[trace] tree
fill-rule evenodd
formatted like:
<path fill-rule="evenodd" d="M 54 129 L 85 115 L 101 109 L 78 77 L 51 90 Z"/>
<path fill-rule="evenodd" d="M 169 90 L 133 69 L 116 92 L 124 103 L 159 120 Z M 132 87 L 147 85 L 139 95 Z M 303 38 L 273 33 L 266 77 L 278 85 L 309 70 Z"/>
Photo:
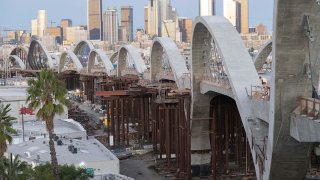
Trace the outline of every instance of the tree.
<path fill-rule="evenodd" d="M 12 154 L 11 153 L 9 158 L 2 157 L 0 161 L 0 180 L 4 180 L 2 179 L 9 180 L 26 180 L 31 179 L 31 177 L 33 173 L 33 171 L 30 165 L 23 161 L 21 161 L 19 155 L 18 155 L 13 158 Z"/>
<path fill-rule="evenodd" d="M 63 180 L 71 180 L 69 179 L 76 180 L 88 180 L 89 178 L 84 169 L 78 168 L 72 165 L 71 166 L 65 165 L 59 166 L 59 168 L 60 178 Z M 43 164 L 35 167 L 34 170 L 34 180 L 49 180 L 53 179 L 53 177 L 51 169 L 52 168 L 51 164 L 47 163 L 48 164 Z"/>
<path fill-rule="evenodd" d="M 28 83 L 27 93 L 28 95 L 27 99 L 28 107 L 36 111 L 36 116 L 44 121 L 45 121 L 47 130 L 49 135 L 49 144 L 51 159 L 52 168 L 54 179 L 59 180 L 58 163 L 56 155 L 55 147 L 53 139 L 54 137 L 53 133 L 54 127 L 53 120 L 56 114 L 62 114 L 64 111 L 64 106 L 67 106 L 68 102 L 66 98 L 67 91 L 62 83 L 54 73 L 53 70 L 43 69 L 38 76 L 36 80 L 34 79 L 29 80 Z"/>
<path fill-rule="evenodd" d="M 10 108 L 10 104 L 7 104 L 5 107 L 2 103 L 0 106 L 0 158 L 2 157 L 4 153 L 7 149 L 7 142 L 10 143 L 12 142 L 12 138 L 11 135 L 15 133 L 17 132 L 12 128 L 12 121 L 16 119 L 16 118 L 11 116 L 8 114 L 11 110 Z"/>

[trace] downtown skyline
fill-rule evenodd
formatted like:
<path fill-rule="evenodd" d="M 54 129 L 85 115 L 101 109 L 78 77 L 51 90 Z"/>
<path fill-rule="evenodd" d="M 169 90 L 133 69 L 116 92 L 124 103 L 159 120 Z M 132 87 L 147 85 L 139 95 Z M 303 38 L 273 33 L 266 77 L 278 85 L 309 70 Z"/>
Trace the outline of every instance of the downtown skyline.
<path fill-rule="evenodd" d="M 30 20 L 36 15 L 38 9 L 43 9 L 47 10 L 48 16 L 48 26 L 51 26 L 51 21 L 56 23 L 52 23 L 52 26 L 58 26 L 61 19 L 65 18 L 72 19 L 74 25 L 87 25 L 87 5 L 86 0 L 77 0 L 76 5 L 73 0 L 59 0 L 47 2 L 41 2 L 34 0 L 27 1 L 19 0 L 2 0 L 0 8 L 0 17 L 11 17 L 9 18 L 0 18 L 0 32 L 3 28 L 12 29 L 23 29 L 31 32 Z M 249 3 L 249 27 L 255 26 L 260 23 L 266 24 L 270 33 L 272 30 L 273 2 L 268 2 L 261 0 L 251 0 Z M 144 20 L 143 7 L 147 4 L 147 0 L 139 0 L 139 2 L 133 2 L 130 0 L 117 0 L 119 1 L 111 0 L 102 0 L 103 6 L 102 11 L 105 12 L 109 6 L 115 6 L 119 11 L 121 6 L 129 5 L 133 7 L 134 32 L 137 28 L 144 28 Z M 180 17 L 189 17 L 193 19 L 199 15 L 198 0 L 172 0 L 172 6 L 176 8 Z M 222 0 L 216 0 L 216 12 L 218 16 L 222 16 L 223 14 Z M 11 8 L 6 8 L 14 6 L 19 13 L 14 12 Z M 185 5 L 187 1 L 189 5 Z"/>

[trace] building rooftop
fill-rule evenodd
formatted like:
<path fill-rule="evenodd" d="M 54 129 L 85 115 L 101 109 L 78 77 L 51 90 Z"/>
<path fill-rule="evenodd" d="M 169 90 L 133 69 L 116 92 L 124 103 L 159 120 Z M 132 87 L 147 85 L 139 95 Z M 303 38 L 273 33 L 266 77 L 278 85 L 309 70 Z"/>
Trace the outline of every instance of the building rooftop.
<path fill-rule="evenodd" d="M 54 122 L 54 132 L 57 136 L 61 137 L 74 138 L 80 138 L 85 139 L 87 135 L 86 131 L 80 123 L 75 121 L 72 119 L 55 119 Z M 45 124 L 45 122 L 40 120 L 28 120 L 30 121 L 25 121 L 24 126 L 26 139 L 30 138 L 28 137 L 43 138 L 45 133 L 47 137 L 47 132 Z M 19 137 L 15 136 L 14 138 L 14 142 L 12 143 L 16 144 L 22 142 L 21 135 L 22 137 L 22 124 L 20 121 L 12 124 L 12 127 L 18 131 Z"/>
<path fill-rule="evenodd" d="M 61 138 L 63 145 L 57 145 L 57 141 L 55 144 L 57 154 L 58 164 L 72 164 L 77 166 L 86 165 L 87 163 L 109 161 L 118 160 L 116 156 L 98 141 L 95 139 L 82 140 L 72 139 L 73 140 Z M 11 153 L 15 155 L 19 155 L 23 160 L 31 162 L 38 164 L 49 162 L 51 161 L 48 139 L 41 138 L 43 139 L 37 139 L 13 145 L 9 145 L 7 153 Z M 69 151 L 69 145 L 73 145 L 77 149 L 77 153 L 72 153 L 74 152 Z"/>
<path fill-rule="evenodd" d="M 25 101 L 26 99 L 27 94 L 26 93 L 26 88 L 22 87 L 6 86 L 0 86 L 0 100 L 3 101 L 15 101 L 19 100 L 21 101 Z"/>

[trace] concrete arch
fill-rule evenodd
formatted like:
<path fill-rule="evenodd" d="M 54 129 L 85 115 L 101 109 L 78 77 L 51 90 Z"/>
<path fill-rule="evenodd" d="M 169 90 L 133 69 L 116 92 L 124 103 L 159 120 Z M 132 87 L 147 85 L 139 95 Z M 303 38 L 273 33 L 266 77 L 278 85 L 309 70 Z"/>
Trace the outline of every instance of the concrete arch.
<path fill-rule="evenodd" d="M 122 46 L 118 52 L 119 52 L 118 57 L 118 67 L 117 65 L 118 71 L 117 70 L 118 76 L 121 76 L 121 72 L 125 69 L 126 65 L 126 60 L 127 54 L 131 56 L 131 57 L 134 62 L 134 66 L 138 74 L 143 74 L 144 72 L 147 68 L 141 56 L 138 51 L 134 46 L 130 45 L 124 45 L 126 46 Z"/>
<path fill-rule="evenodd" d="M 153 43 L 151 50 L 151 69 L 150 73 L 151 77 L 150 76 L 151 80 L 155 80 L 156 76 L 160 71 L 161 66 L 161 62 L 160 60 L 163 53 L 163 52 L 166 53 L 167 57 L 168 57 L 169 63 L 173 72 L 175 81 L 179 89 L 190 89 L 190 76 L 187 76 L 190 74 L 187 68 L 185 61 L 180 52 L 177 46 L 173 41 L 171 38 L 163 37 L 158 37 L 154 38 Z"/>
<path fill-rule="evenodd" d="M 197 17 L 195 20 L 193 29 L 192 52 L 192 100 L 192 108 L 191 119 L 208 119 L 210 112 L 208 105 L 213 97 L 217 96 L 217 92 L 209 92 L 205 94 L 201 94 L 201 83 L 203 75 L 206 70 L 206 63 L 204 59 L 204 49 L 208 47 L 205 42 L 209 36 L 212 38 L 217 48 L 217 50 L 220 56 L 232 90 L 232 97 L 235 101 L 243 124 L 251 148 L 252 146 L 252 133 L 249 127 L 248 117 L 252 117 L 250 105 L 251 101 L 246 91 L 250 89 L 252 85 L 260 85 L 259 77 L 256 70 L 239 34 L 229 21 L 225 17 L 211 16 L 206 17 Z M 209 135 L 203 134 L 202 131 L 208 131 L 209 124 L 209 120 L 203 121 L 192 121 L 191 134 L 191 151 L 199 151 L 211 149 Z M 192 165 L 200 165 L 210 163 L 210 154 L 199 154 L 195 153 L 191 155 Z M 256 178 L 259 179 L 259 165 L 255 163 Z M 250 148 L 254 163 L 255 161 L 256 162 L 256 152 Z"/>
<path fill-rule="evenodd" d="M 91 51 L 89 55 L 89 59 L 87 68 L 87 72 L 90 73 L 91 73 L 91 71 L 95 62 L 95 60 L 97 56 L 100 57 L 101 60 L 104 66 L 104 72 L 106 72 L 110 77 L 112 74 L 112 72 L 114 69 L 113 65 L 107 55 L 100 49 L 95 49 Z"/>
<path fill-rule="evenodd" d="M 75 55 L 73 51 L 65 51 L 61 54 L 60 58 L 58 72 L 61 73 L 65 64 L 65 62 L 68 55 L 73 62 L 75 66 L 77 72 L 80 73 L 80 72 L 83 68 L 83 67 L 76 55 Z"/>
<path fill-rule="evenodd" d="M 115 52 L 111 55 L 110 60 L 112 63 L 116 63 L 116 62 L 118 59 L 118 51 Z"/>
<path fill-rule="evenodd" d="M 11 57 L 18 60 L 17 61 L 21 60 L 23 63 L 26 69 L 28 54 L 29 48 L 25 46 L 21 45 L 18 46 L 13 49 L 12 50 L 10 54 L 10 56 L 17 56 L 18 58 L 18 59 L 15 57 Z M 21 65 L 20 67 L 22 68 Z M 19 63 L 18 61 L 17 63 Z"/>
<path fill-rule="evenodd" d="M 272 51 L 272 41 L 269 41 L 263 45 L 260 49 L 258 53 L 255 57 L 253 62 L 254 62 L 256 69 L 261 69 L 263 65 L 266 61 L 266 60 Z"/>
<path fill-rule="evenodd" d="M 307 26 L 304 17 L 308 14 L 313 37 L 319 37 L 320 27 L 320 11 L 315 1 L 285 0 L 274 0 L 273 44 L 272 57 L 272 73 L 270 100 L 269 121 L 270 121 L 267 152 L 268 157 L 265 168 L 266 170 L 263 179 L 305 179 L 310 159 L 310 143 L 304 142 L 300 142 L 292 137 L 291 131 L 295 124 L 292 118 L 292 110 L 298 107 L 298 98 L 302 96 L 307 97 L 312 97 L 312 87 L 311 82 L 307 75 L 302 71 L 306 61 L 306 54 L 308 54 L 308 42 L 310 47 L 310 56 L 314 85 L 318 85 L 319 71 L 319 63 L 317 63 L 319 55 L 319 38 L 314 38 L 314 42 L 310 42 L 305 32 Z M 313 134 L 313 132 L 305 131 L 304 127 L 297 127 L 304 131 L 308 136 Z M 297 120 L 303 122 L 304 120 L 297 117 Z"/>
<path fill-rule="evenodd" d="M 33 70 L 39 70 L 43 68 L 47 68 L 54 69 L 54 65 L 51 56 L 44 45 L 39 41 L 37 40 L 32 40 L 32 41 L 29 48 L 27 61 L 30 66 Z M 35 49 L 36 48 L 38 49 Z"/>
<path fill-rule="evenodd" d="M 19 46 L 18 46 L 11 51 L 10 55 L 16 55 L 15 52 L 17 49 L 21 49 L 24 53 L 28 54 L 29 48 L 25 46 L 21 45 Z"/>
<path fill-rule="evenodd" d="M 77 43 L 73 51 L 75 53 L 73 54 L 78 54 L 78 53 L 82 46 L 87 45 L 89 47 L 90 51 L 94 49 L 95 49 L 92 43 L 93 42 L 91 42 L 87 40 L 83 40 L 85 41 L 81 41 Z"/>
<path fill-rule="evenodd" d="M 9 58 L 13 58 L 14 59 L 16 63 L 18 63 L 21 69 L 24 70 L 26 69 L 26 65 L 24 63 L 20 58 L 19 56 L 15 55 L 10 55 Z"/>

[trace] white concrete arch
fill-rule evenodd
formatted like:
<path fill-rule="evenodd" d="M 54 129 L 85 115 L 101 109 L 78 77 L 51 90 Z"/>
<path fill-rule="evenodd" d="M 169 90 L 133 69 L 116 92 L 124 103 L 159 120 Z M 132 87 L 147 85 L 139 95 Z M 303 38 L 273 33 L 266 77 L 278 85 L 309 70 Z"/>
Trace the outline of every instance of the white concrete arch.
<path fill-rule="evenodd" d="M 124 70 L 125 70 L 127 63 L 126 61 L 127 55 L 131 56 L 132 60 L 133 60 L 134 66 L 135 69 L 138 74 L 143 74 L 144 72 L 147 68 L 141 56 L 138 51 L 134 46 L 130 45 L 125 45 L 120 48 L 118 52 L 118 67 L 117 65 L 118 71 L 117 70 L 118 76 L 121 76 L 121 72 Z"/>
<path fill-rule="evenodd" d="M 266 42 L 259 50 L 258 53 L 255 57 L 253 62 L 254 62 L 256 69 L 260 69 L 264 66 L 263 65 L 266 61 L 266 60 L 271 53 L 272 51 L 272 41 L 270 41 Z"/>
<path fill-rule="evenodd" d="M 14 59 L 16 63 L 18 63 L 21 69 L 24 70 L 26 69 L 26 65 L 24 63 L 20 58 L 19 56 L 15 55 L 10 55 L 9 58 L 13 58 Z"/>
<path fill-rule="evenodd" d="M 250 146 L 250 147 L 254 147 L 251 140 L 253 136 L 249 126 L 248 118 L 252 117 L 251 107 L 250 109 L 251 101 L 246 91 L 251 89 L 251 86 L 256 86 L 260 85 L 259 77 L 252 61 L 252 59 L 249 55 L 239 34 L 229 21 L 225 17 L 211 16 L 205 17 L 197 17 L 194 22 L 193 32 L 192 49 L 192 102 L 191 119 L 208 119 L 211 110 L 208 107 L 212 98 L 218 94 L 223 94 L 231 97 L 235 100 Z M 228 80 L 231 87 L 231 94 L 224 94 L 227 89 L 223 89 L 220 91 L 208 91 L 204 95 L 201 88 L 204 88 L 202 84 L 204 72 L 206 74 L 206 68 L 211 65 L 206 63 L 204 54 L 206 49 L 212 42 L 206 43 L 207 39 L 212 39 L 219 57 L 222 61 L 225 73 L 227 74 Z M 209 121 L 192 121 L 191 151 L 211 150 L 209 135 L 201 133 L 208 130 Z M 198 165 L 210 163 L 210 154 L 196 154 L 191 157 L 193 165 Z M 254 163 L 257 177 L 259 180 L 259 166 L 256 162 L 256 152 L 250 148 Z"/>
<path fill-rule="evenodd" d="M 83 68 L 83 67 L 76 55 L 75 56 L 74 52 L 69 50 L 70 51 L 65 51 L 61 54 L 59 62 L 59 66 L 58 71 L 60 74 L 63 70 L 64 66 L 66 62 L 67 57 L 69 56 L 70 60 L 71 59 L 75 66 L 75 69 L 79 74 L 80 72 Z"/>
<path fill-rule="evenodd" d="M 75 53 L 73 54 L 78 54 L 79 51 L 82 46 L 87 45 L 89 47 L 90 51 L 94 49 L 95 49 L 92 43 L 92 42 L 89 41 L 89 40 L 86 40 L 78 42 L 74 48 L 73 52 Z"/>
<path fill-rule="evenodd" d="M 151 75 L 150 79 L 152 80 L 156 79 L 157 74 L 160 72 L 161 66 L 161 57 L 164 52 L 168 58 L 169 63 L 172 70 L 173 71 L 174 79 L 177 85 L 178 89 L 189 89 L 191 88 L 190 81 L 190 73 L 188 69 L 187 68 L 185 61 L 180 52 L 177 46 L 171 38 L 165 37 L 158 37 L 154 38 L 153 43 L 151 50 L 151 71 L 150 75 Z"/>
<path fill-rule="evenodd" d="M 110 60 L 112 63 L 116 63 L 116 62 L 118 59 L 118 51 L 115 52 L 111 55 Z"/>
<path fill-rule="evenodd" d="M 94 49 L 90 52 L 89 57 L 89 59 L 87 68 L 87 72 L 90 73 L 94 65 L 96 57 L 99 56 L 102 62 L 104 67 L 103 72 L 105 72 L 109 75 L 107 76 L 112 76 L 112 72 L 114 69 L 113 65 L 108 57 L 103 51 L 104 50 L 98 49 Z"/>
<path fill-rule="evenodd" d="M 315 1 L 287 0 L 274 0 L 273 38 L 272 43 L 273 48 L 272 53 L 272 71 L 269 118 L 270 124 L 269 129 L 267 154 L 268 156 L 265 169 L 266 169 L 263 179 L 292 179 L 297 180 L 306 178 L 306 174 L 310 162 L 311 144 L 306 142 L 300 142 L 291 135 L 292 130 L 298 128 L 308 136 L 312 136 L 315 132 L 307 131 L 304 126 L 298 126 L 292 117 L 294 109 L 298 107 L 300 103 L 299 99 L 301 96 L 311 98 L 312 96 L 312 86 L 311 81 L 304 69 L 305 64 L 311 62 L 311 66 L 313 77 L 313 84 L 317 87 L 319 80 L 319 63 L 318 63 L 320 47 L 320 38 L 320 12 L 319 7 Z M 315 38 L 310 42 L 307 34 L 308 26 L 309 25 L 311 35 Z M 296 119 L 300 122 L 307 122 L 302 118 L 297 115 Z M 306 55 L 310 49 L 310 60 Z M 309 16 L 308 24 L 305 15 Z"/>
<path fill-rule="evenodd" d="M 11 51 L 10 55 L 16 55 L 14 54 L 13 54 L 16 49 L 20 49 L 27 54 L 28 54 L 29 48 L 25 46 L 21 45 L 20 45 L 16 47 Z"/>
<path fill-rule="evenodd" d="M 30 45 L 28 53 L 28 57 L 27 61 L 30 66 L 33 70 L 39 70 L 43 68 L 47 68 L 54 69 L 54 64 L 50 54 L 49 53 L 46 48 L 40 41 L 36 40 L 32 40 L 30 44 Z M 36 48 L 38 49 L 35 49 Z"/>

